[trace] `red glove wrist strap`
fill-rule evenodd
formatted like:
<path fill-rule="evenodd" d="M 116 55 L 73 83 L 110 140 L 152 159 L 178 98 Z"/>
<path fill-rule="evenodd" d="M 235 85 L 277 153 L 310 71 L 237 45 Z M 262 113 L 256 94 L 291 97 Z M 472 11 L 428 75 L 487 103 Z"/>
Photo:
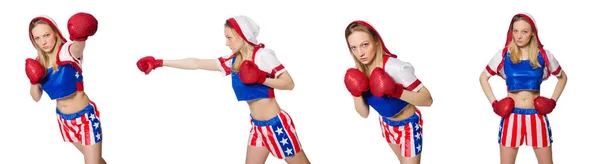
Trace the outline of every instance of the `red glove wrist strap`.
<path fill-rule="evenodd" d="M 392 97 L 397 98 L 401 98 L 402 95 L 404 91 L 404 89 L 403 85 L 399 84 L 396 84 L 396 88 L 393 94 L 392 96 L 391 94 Z"/>
<path fill-rule="evenodd" d="M 155 67 L 162 67 L 163 65 L 163 59 L 156 59 L 155 62 Z"/>

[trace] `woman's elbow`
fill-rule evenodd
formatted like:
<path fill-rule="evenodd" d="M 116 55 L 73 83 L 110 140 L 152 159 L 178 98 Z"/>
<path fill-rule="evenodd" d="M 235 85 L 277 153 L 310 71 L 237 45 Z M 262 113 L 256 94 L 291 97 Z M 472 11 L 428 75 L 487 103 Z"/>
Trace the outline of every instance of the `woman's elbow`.
<path fill-rule="evenodd" d="M 38 102 L 40 101 L 41 97 L 42 96 L 38 96 L 33 94 L 31 96 L 33 101 L 37 103 Z"/>
<path fill-rule="evenodd" d="M 363 114 L 359 113 L 360 117 L 366 119 L 367 119 L 369 114 L 367 113 L 368 114 Z"/>
<path fill-rule="evenodd" d="M 488 81 L 490 78 L 490 76 L 486 75 L 488 74 L 484 72 L 480 75 L 479 80 L 481 84 L 482 82 L 482 84 L 486 82 L 488 82 Z"/>
<path fill-rule="evenodd" d="M 287 90 L 293 90 L 295 86 L 294 82 L 292 81 L 291 81 L 286 84 L 284 89 Z"/>
<path fill-rule="evenodd" d="M 360 117 L 365 118 L 365 119 L 368 118 L 369 114 L 369 113 L 368 109 L 364 109 L 360 108 L 362 109 L 356 109 L 356 110 Z"/>
<path fill-rule="evenodd" d="M 289 90 L 293 90 L 295 88 L 295 84 L 292 82 L 293 83 L 289 84 Z"/>
<path fill-rule="evenodd" d="M 559 81 L 563 81 L 565 84 L 567 82 L 568 78 L 565 72 L 564 71 L 560 74 L 562 75 L 558 78 Z"/>
<path fill-rule="evenodd" d="M 484 83 L 488 82 L 489 78 L 483 76 L 482 75 L 479 79 L 480 84 L 484 84 Z"/>
<path fill-rule="evenodd" d="M 432 105 L 433 101 L 432 97 L 431 96 L 427 96 L 419 106 L 428 107 L 430 107 Z"/>

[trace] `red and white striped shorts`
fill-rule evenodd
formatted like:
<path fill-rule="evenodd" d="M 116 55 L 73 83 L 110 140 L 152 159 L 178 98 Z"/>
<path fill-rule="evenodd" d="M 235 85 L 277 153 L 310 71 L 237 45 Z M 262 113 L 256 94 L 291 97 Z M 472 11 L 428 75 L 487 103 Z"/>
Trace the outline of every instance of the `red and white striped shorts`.
<path fill-rule="evenodd" d="M 422 151 L 422 129 L 423 121 L 421 117 L 421 112 L 418 110 L 416 110 L 415 114 L 408 118 L 403 120 L 396 121 L 387 119 L 387 118 L 380 116 L 380 126 L 382 130 L 382 136 L 386 139 L 388 143 L 393 144 L 399 145 L 401 149 L 401 155 L 408 158 L 413 157 L 419 155 Z"/>
<path fill-rule="evenodd" d="M 547 147 L 551 145 L 553 141 L 552 136 L 550 125 L 548 119 L 545 115 L 538 114 L 535 109 L 527 109 L 515 108 L 512 114 L 507 117 L 503 118 L 500 123 L 498 138 L 498 143 L 503 146 L 515 148 L 521 146 L 525 142 L 527 146 L 538 148 Z"/>
<path fill-rule="evenodd" d="M 64 142 L 81 142 L 82 145 L 92 145 L 98 143 L 102 141 L 102 131 L 100 123 L 99 113 L 94 102 L 90 102 L 90 104 L 80 111 L 76 113 L 70 114 L 66 114 L 62 113 L 57 109 L 57 120 Z"/>
<path fill-rule="evenodd" d="M 296 156 L 295 155 L 302 150 L 296 131 L 294 124 L 290 116 L 283 109 L 279 114 L 273 118 L 268 120 L 256 120 L 251 117 L 251 121 L 252 127 L 250 131 L 249 140 L 248 146 L 259 147 L 264 147 L 266 146 L 272 155 L 280 159 Z"/>

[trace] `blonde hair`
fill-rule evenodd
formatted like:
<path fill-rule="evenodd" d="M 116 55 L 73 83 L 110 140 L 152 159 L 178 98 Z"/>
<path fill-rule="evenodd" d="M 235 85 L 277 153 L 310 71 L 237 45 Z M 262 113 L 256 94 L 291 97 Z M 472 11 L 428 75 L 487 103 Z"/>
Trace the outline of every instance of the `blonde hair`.
<path fill-rule="evenodd" d="M 372 63 L 374 67 L 379 67 L 383 66 L 383 48 L 380 42 L 381 39 L 379 37 L 375 31 L 365 26 L 360 24 L 360 23 L 355 22 L 348 25 L 348 26 L 345 31 L 345 36 L 348 48 L 353 58 L 355 63 L 355 67 L 366 75 L 370 77 L 370 71 L 366 70 L 368 69 L 366 65 L 362 63 L 353 55 L 352 54 L 352 50 L 348 42 L 348 37 L 352 34 L 356 32 L 363 32 L 367 33 L 372 40 L 376 49 L 376 53 Z"/>
<path fill-rule="evenodd" d="M 38 25 L 43 24 L 49 25 L 54 33 L 53 35 L 55 36 L 56 40 L 53 51 L 57 52 L 61 45 L 62 45 L 62 41 L 60 36 L 58 36 L 58 31 L 47 23 L 39 19 L 37 19 L 32 21 L 29 26 L 30 36 L 32 38 L 33 38 L 32 33 L 31 34 L 32 29 Z M 44 51 L 39 47 L 35 41 L 32 41 L 35 43 L 33 43 L 37 51 L 37 55 L 40 63 L 44 68 L 48 68 L 49 67 L 48 62 L 51 61 L 51 55 Z M 55 74 L 56 70 L 57 72 L 58 67 L 57 63 L 52 61 L 51 65 Z"/>
<path fill-rule="evenodd" d="M 243 61 L 247 59 L 245 58 L 248 57 L 250 61 L 251 59 L 252 61 L 252 57 L 255 47 L 251 45 L 245 41 L 243 41 L 242 46 L 240 49 L 241 50 L 234 55 L 236 55 L 236 59 L 234 63 L 233 64 L 233 70 L 234 72 L 238 72 L 240 66 Z M 225 27 L 232 29 L 233 33 L 234 33 L 234 37 L 241 39 L 241 35 L 236 32 L 231 24 L 227 21 L 226 20 Z"/>
<path fill-rule="evenodd" d="M 542 67 L 541 66 L 538 61 L 538 57 L 539 49 L 537 38 L 536 39 L 537 31 L 534 29 L 532 29 L 532 33 L 533 33 L 527 46 L 526 47 L 528 54 L 530 64 L 534 69 L 540 67 Z M 521 50 L 516 43 L 514 36 L 513 38 L 509 45 L 510 59 L 512 63 L 516 64 L 520 62 L 522 57 L 522 52 Z M 512 21 L 510 27 L 511 31 L 514 23 L 514 22 L 519 21 L 525 21 L 529 23 L 523 16 L 515 16 Z M 530 24 L 532 27 L 534 26 Z"/>

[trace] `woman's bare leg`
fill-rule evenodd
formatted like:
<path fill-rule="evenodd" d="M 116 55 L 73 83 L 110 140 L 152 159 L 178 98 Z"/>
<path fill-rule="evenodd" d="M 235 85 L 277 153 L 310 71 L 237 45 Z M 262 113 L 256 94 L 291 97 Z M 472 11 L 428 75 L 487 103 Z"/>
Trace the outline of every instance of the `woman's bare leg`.
<path fill-rule="evenodd" d="M 106 164 L 106 161 L 102 158 L 101 154 L 102 150 L 101 146 L 102 142 L 97 143 L 93 145 L 85 146 L 80 144 L 82 143 L 79 142 L 75 142 L 71 143 L 84 155 L 85 164 Z"/>
<path fill-rule="evenodd" d="M 503 164 L 515 164 L 516 159 L 519 148 L 515 148 L 505 147 L 501 145 L 500 146 L 500 159 L 501 157 L 500 163 Z"/>
<path fill-rule="evenodd" d="M 246 164 L 263 164 L 265 163 L 267 158 L 270 153 L 270 152 L 267 147 L 258 147 L 248 146 L 247 149 L 246 160 Z"/>
<path fill-rule="evenodd" d="M 550 145 L 549 147 L 541 148 L 534 148 L 534 151 L 535 153 L 539 164 L 553 164 L 552 153 L 552 148 Z"/>

